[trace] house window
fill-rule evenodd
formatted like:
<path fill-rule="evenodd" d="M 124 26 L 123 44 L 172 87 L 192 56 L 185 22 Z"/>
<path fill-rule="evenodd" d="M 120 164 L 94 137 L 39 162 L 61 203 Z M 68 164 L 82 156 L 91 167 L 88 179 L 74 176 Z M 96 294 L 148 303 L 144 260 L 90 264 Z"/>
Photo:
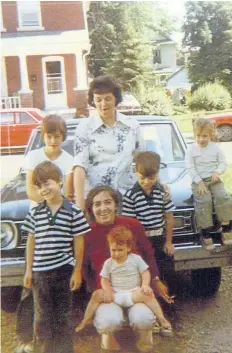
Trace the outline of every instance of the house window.
<path fill-rule="evenodd" d="M 161 54 L 160 50 L 153 50 L 153 63 L 156 64 L 154 63 L 159 63 L 160 65 L 161 61 Z"/>
<path fill-rule="evenodd" d="M 41 27 L 41 20 L 40 5 L 40 1 L 19 1 L 17 2 L 18 10 L 19 28 L 29 29 L 37 27 Z"/>

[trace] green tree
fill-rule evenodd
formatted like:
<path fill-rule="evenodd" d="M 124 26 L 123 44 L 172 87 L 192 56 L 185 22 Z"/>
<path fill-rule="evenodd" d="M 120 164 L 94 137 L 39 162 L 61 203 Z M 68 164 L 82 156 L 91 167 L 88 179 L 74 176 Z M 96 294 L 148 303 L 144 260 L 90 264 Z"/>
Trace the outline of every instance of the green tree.
<path fill-rule="evenodd" d="M 188 1 L 186 4 L 186 16 L 183 28 L 185 33 L 184 40 L 184 44 L 189 47 L 191 52 L 188 65 L 189 74 L 192 81 L 197 87 L 207 82 L 213 82 L 217 80 L 223 83 L 231 92 L 232 88 L 232 6 L 232 2 L 228 1 L 223 2 L 215 1 Z"/>
<path fill-rule="evenodd" d="M 120 2 L 114 1 L 92 1 L 88 13 L 88 21 L 90 40 L 92 45 L 89 57 L 89 68 L 91 75 L 95 77 L 104 74 L 112 74 L 118 77 L 122 84 L 125 90 L 132 89 L 137 82 L 141 80 L 145 82 L 149 79 L 149 70 L 148 59 L 151 54 L 151 46 L 150 41 L 152 38 L 154 31 L 161 31 L 166 34 L 165 28 L 169 26 L 169 22 L 165 19 L 165 15 L 161 16 L 161 11 L 154 2 L 124 1 Z"/>

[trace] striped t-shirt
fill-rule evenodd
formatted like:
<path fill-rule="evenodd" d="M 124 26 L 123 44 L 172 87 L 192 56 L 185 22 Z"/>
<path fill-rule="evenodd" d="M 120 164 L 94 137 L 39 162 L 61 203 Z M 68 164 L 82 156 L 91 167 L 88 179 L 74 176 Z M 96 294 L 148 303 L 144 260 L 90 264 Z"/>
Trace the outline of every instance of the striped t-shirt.
<path fill-rule="evenodd" d="M 115 292 L 122 291 L 131 291 L 136 288 L 141 286 L 141 274 L 149 267 L 142 258 L 138 255 L 133 253 L 129 253 L 127 258 L 125 262 L 121 263 L 117 263 L 116 261 L 111 258 L 107 259 L 104 264 L 102 270 L 100 274 L 101 277 L 109 279 L 111 283 L 112 287 Z"/>
<path fill-rule="evenodd" d="M 157 229 L 163 228 L 165 224 L 165 220 L 164 216 L 166 212 L 172 212 L 175 208 L 175 207 L 171 199 L 165 201 L 165 193 L 164 189 L 160 183 L 156 183 L 153 188 L 150 195 L 146 194 L 138 182 L 130 189 L 129 189 L 123 197 L 123 202 L 122 215 L 124 216 L 133 217 L 139 220 L 142 224 L 146 230 Z"/>
<path fill-rule="evenodd" d="M 35 235 L 35 244 L 32 270 L 33 272 L 51 270 L 62 266 L 66 264 L 73 264 L 74 260 L 73 251 L 73 237 L 78 236 L 91 230 L 86 220 L 82 211 L 73 204 L 68 201 L 69 200 L 64 199 L 63 203 L 55 215 L 52 215 L 51 211 L 47 205 L 46 201 L 41 202 L 40 204 L 30 210 L 26 217 L 22 227 L 23 230 Z"/>

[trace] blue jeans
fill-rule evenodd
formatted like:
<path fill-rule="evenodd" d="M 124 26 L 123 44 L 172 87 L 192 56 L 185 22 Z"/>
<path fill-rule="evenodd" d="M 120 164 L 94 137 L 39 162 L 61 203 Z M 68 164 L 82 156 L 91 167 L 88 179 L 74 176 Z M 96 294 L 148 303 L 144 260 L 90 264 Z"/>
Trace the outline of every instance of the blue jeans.
<path fill-rule="evenodd" d="M 70 317 L 72 294 L 69 287 L 70 278 L 72 273 L 73 267 L 69 265 L 66 265 L 56 269 L 48 271 L 33 272 L 33 291 L 35 315 L 35 325 L 36 353 L 73 353 L 73 347 L 72 336 L 73 334 L 70 322 Z"/>

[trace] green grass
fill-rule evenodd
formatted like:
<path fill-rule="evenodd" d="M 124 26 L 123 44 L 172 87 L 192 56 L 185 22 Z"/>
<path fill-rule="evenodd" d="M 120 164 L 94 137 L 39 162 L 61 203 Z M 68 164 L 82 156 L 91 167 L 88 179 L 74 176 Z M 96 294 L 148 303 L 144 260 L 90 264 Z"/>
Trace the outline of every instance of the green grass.
<path fill-rule="evenodd" d="M 223 174 L 222 179 L 225 185 L 225 187 L 228 193 L 232 196 L 232 165 L 230 165 L 229 167 L 228 165 L 226 172 Z"/>
<path fill-rule="evenodd" d="M 232 109 L 228 110 L 218 111 L 203 111 L 193 112 L 189 110 L 186 106 L 177 106 L 175 107 L 174 108 L 174 112 L 172 116 L 172 118 L 176 121 L 179 128 L 181 132 L 186 133 L 191 133 L 192 131 L 192 119 L 200 116 L 201 115 L 206 115 L 225 112 L 230 112 Z"/>

